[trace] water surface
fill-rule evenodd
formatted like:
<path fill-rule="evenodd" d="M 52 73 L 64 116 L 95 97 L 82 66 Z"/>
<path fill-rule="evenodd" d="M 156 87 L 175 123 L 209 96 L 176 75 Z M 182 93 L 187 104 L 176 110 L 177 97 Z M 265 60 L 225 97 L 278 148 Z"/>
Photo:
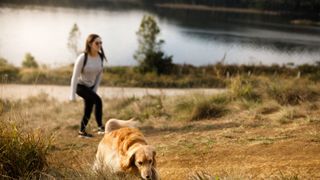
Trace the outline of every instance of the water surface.
<path fill-rule="evenodd" d="M 215 63 L 223 59 L 225 63 L 250 64 L 283 64 L 291 62 L 295 64 L 314 63 L 320 60 L 320 28 L 294 25 L 289 24 L 290 19 L 276 16 L 260 15 L 244 15 L 231 13 L 206 12 L 185 10 L 149 9 L 138 9 L 126 10 L 114 8 L 74 8 L 31 6 L 17 7 L 0 7 L 0 56 L 6 58 L 9 62 L 20 66 L 26 52 L 30 52 L 40 64 L 44 64 L 55 67 L 73 63 L 75 59 L 67 47 L 69 33 L 74 23 L 79 26 L 81 33 L 79 44 L 80 49 L 83 49 L 85 38 L 89 33 L 96 33 L 101 35 L 109 61 L 109 65 L 135 65 L 136 61 L 132 57 L 138 45 L 136 35 L 141 20 L 144 14 L 150 14 L 155 16 L 161 29 L 160 38 L 166 40 L 163 49 L 167 55 L 173 55 L 173 63 L 186 63 L 196 65 L 203 65 Z"/>

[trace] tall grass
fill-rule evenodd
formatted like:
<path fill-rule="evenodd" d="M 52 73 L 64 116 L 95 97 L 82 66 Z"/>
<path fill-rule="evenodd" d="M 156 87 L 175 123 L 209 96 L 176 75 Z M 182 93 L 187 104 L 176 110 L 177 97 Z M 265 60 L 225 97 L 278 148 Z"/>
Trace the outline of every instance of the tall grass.
<path fill-rule="evenodd" d="M 195 94 L 189 97 L 183 97 L 177 100 L 177 101 L 175 105 L 175 116 L 179 119 L 189 120 L 192 121 L 196 120 L 207 119 L 218 118 L 224 115 L 227 110 L 226 106 L 225 105 L 229 101 L 227 96 L 226 94 L 209 97 L 209 98 L 204 95 L 199 94 Z"/>
<path fill-rule="evenodd" d="M 41 173 L 45 171 L 48 165 L 46 157 L 50 146 L 51 140 L 43 137 L 42 133 L 40 131 L 26 132 L 22 132 L 13 124 L 4 124 L 8 122 L 1 121 L 0 128 L 0 176 L 4 177 L 17 178 L 28 179 L 34 177 L 39 177 Z"/>
<path fill-rule="evenodd" d="M 96 171 L 92 169 L 92 164 L 88 164 L 81 162 L 84 164 L 78 165 L 82 167 L 73 168 L 67 167 L 63 170 L 61 167 L 57 169 L 53 169 L 51 168 L 49 173 L 45 175 L 54 177 L 52 178 L 55 179 L 79 179 L 88 180 L 86 179 L 95 180 L 135 180 L 142 179 L 133 174 L 123 173 L 114 173 L 107 168 L 101 169 Z"/>
<path fill-rule="evenodd" d="M 260 86 L 261 82 L 256 82 L 257 80 L 253 79 L 255 78 L 241 76 L 237 76 L 237 77 L 231 79 L 228 87 L 230 95 L 230 96 L 233 100 L 237 99 L 241 99 L 249 101 L 260 102 L 262 98 L 262 93 L 260 88 L 259 90 L 259 84 Z"/>
<path fill-rule="evenodd" d="M 173 119 L 187 121 L 191 121 L 205 119 L 211 119 L 223 117 L 229 111 L 234 111 L 234 106 L 241 106 L 245 109 L 258 107 L 257 111 L 262 114 L 268 114 L 279 111 L 281 105 L 294 105 L 305 102 L 314 102 L 319 96 L 319 86 L 313 85 L 312 81 L 304 79 L 299 80 L 295 79 L 288 80 L 284 79 L 277 79 L 274 83 L 272 79 L 261 77 L 238 76 L 228 79 L 228 87 L 224 94 L 207 95 L 203 94 L 194 94 L 183 96 L 178 96 L 173 98 L 169 98 L 165 96 L 154 96 L 148 95 L 140 98 L 132 97 L 107 100 L 112 102 L 106 111 L 108 112 L 111 117 L 118 116 L 116 117 L 127 119 L 132 117 L 136 117 L 143 120 L 153 118 L 158 118 Z"/>
<path fill-rule="evenodd" d="M 104 74 L 102 82 L 103 85 L 111 86 L 134 87 L 149 87 L 182 88 L 207 87 L 222 88 L 226 87 L 229 78 L 246 75 L 255 76 L 272 76 L 284 78 L 289 78 L 296 77 L 298 73 L 303 77 L 316 82 L 320 82 L 320 65 L 303 65 L 292 67 L 275 65 L 269 66 L 259 65 L 228 65 L 219 63 L 210 65 L 197 67 L 190 65 L 175 65 L 176 71 L 168 75 L 158 75 L 155 73 L 142 74 L 137 71 L 137 67 L 130 66 L 128 67 L 124 66 L 106 67 L 104 70 Z M 72 73 L 72 65 L 62 67 L 54 68 L 40 67 L 42 68 L 18 68 L 5 62 L 0 64 L 0 73 L 1 83 L 27 83 L 50 84 L 69 85 Z"/>
<path fill-rule="evenodd" d="M 10 111 L 12 105 L 10 101 L 6 100 L 0 99 L 0 116 L 4 113 Z"/>
<path fill-rule="evenodd" d="M 319 92 L 319 88 L 310 81 L 302 79 L 294 79 L 296 80 L 287 81 L 283 80 L 281 81 L 269 82 L 268 85 L 267 92 L 270 98 L 275 99 L 279 104 L 284 105 L 296 105 L 301 103 L 304 102 L 311 101 L 309 102 L 316 101 L 319 97 L 320 93 Z"/>

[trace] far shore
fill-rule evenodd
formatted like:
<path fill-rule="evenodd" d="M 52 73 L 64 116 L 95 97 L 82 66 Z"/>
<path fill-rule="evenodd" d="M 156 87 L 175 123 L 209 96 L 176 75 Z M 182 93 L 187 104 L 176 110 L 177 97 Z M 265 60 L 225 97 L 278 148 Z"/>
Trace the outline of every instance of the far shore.
<path fill-rule="evenodd" d="M 191 94 L 198 93 L 209 94 L 223 93 L 226 89 L 206 88 L 179 89 L 176 88 L 172 89 L 173 88 L 168 89 L 164 88 L 153 88 L 119 87 L 111 87 L 101 86 L 98 90 L 98 94 L 103 98 L 110 98 L 133 97 L 142 97 L 148 95 L 160 95 L 171 96 Z M 14 100 L 25 99 L 32 96 L 36 96 L 42 93 L 47 94 L 49 98 L 53 98 L 59 101 L 68 101 L 70 93 L 70 86 L 48 85 L 34 85 L 12 84 L 0 84 L 0 98 L 5 99 Z M 81 99 L 78 96 L 77 100 Z"/>
<path fill-rule="evenodd" d="M 180 3 L 162 3 L 160 4 L 156 4 L 157 7 L 163 8 L 178 9 L 191 10 L 208 11 L 227 12 L 241 13 L 250 14 L 259 14 L 276 15 L 280 15 L 280 13 L 275 11 L 270 11 L 255 9 L 238 8 L 222 7 L 211 6 L 203 5 L 195 5 Z"/>

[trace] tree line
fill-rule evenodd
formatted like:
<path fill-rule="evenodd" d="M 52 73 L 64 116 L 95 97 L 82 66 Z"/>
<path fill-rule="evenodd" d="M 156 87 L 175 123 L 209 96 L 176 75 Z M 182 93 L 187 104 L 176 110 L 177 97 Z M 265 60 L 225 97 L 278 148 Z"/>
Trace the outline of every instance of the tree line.
<path fill-rule="evenodd" d="M 318 0 L 144 0 L 154 4 L 157 3 L 176 3 L 174 4 L 180 3 L 196 5 L 200 5 L 215 6 L 223 7 L 244 8 L 251 8 L 263 10 L 269 10 L 282 12 L 287 13 L 291 12 L 292 13 L 302 13 L 313 14 L 319 16 L 320 10 L 320 1 Z"/>
<path fill-rule="evenodd" d="M 88 6 L 103 6 L 118 5 L 119 7 L 127 5 L 128 6 L 133 6 L 146 7 L 153 6 L 160 3 L 186 4 L 197 5 L 217 6 L 221 7 L 244 8 L 250 8 L 262 10 L 278 11 L 279 12 L 286 13 L 303 14 L 315 16 L 317 18 L 319 18 L 320 8 L 320 0 L 66 0 L 62 1 L 52 0 L 1 0 L 0 4 L 2 3 L 25 4 L 57 5 Z"/>

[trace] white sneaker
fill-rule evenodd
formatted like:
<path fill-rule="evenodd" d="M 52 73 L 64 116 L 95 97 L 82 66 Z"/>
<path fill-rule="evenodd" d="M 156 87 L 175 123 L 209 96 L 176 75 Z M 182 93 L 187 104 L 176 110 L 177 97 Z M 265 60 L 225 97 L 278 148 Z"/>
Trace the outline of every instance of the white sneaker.
<path fill-rule="evenodd" d="M 102 125 L 102 127 L 98 127 L 98 129 L 97 134 L 101 135 L 105 134 L 105 129 Z"/>

